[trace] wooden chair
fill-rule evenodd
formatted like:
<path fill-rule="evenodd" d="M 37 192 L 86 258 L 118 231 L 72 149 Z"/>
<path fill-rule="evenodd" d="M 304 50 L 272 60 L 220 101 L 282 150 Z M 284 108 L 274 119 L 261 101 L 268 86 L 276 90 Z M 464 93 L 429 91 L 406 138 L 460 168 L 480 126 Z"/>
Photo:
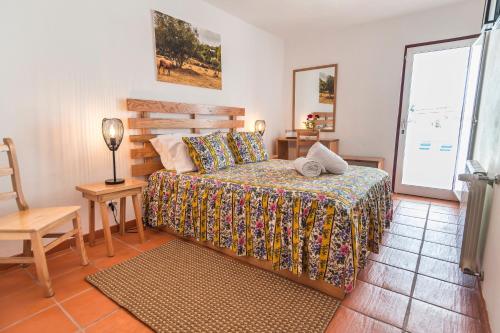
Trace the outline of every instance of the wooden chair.
<path fill-rule="evenodd" d="M 18 163 L 14 144 L 10 138 L 3 138 L 3 144 L 0 143 L 0 152 L 7 152 L 10 167 L 0 167 L 0 176 L 11 176 L 13 192 L 0 192 L 0 201 L 11 199 L 16 200 L 19 211 L 0 218 L 0 240 L 23 240 L 23 256 L 7 257 L 0 257 L 0 264 L 8 264 L 17 263 L 24 264 L 35 263 L 38 278 L 45 290 L 45 294 L 48 298 L 54 294 L 51 284 L 47 265 L 46 252 L 72 237 L 76 239 L 76 248 L 80 255 L 82 265 L 87 265 L 88 261 L 82 236 L 79 212 L 80 206 L 41 208 L 30 209 L 25 200 L 21 186 Z M 73 228 L 65 233 L 50 233 L 50 231 L 69 221 L 73 221 Z M 50 244 L 43 245 L 42 238 L 56 238 Z"/>
<path fill-rule="evenodd" d="M 296 152 L 297 158 L 303 156 L 307 155 L 307 150 L 305 150 L 305 154 L 303 147 L 309 149 L 310 146 L 314 143 L 319 141 L 320 139 L 319 134 L 320 132 L 316 130 L 306 129 L 297 129 L 296 132 Z"/>
<path fill-rule="evenodd" d="M 322 130 L 326 130 L 322 127 L 327 127 L 325 128 L 329 130 L 334 130 L 334 112 L 312 112 L 313 116 L 317 116 L 320 118 L 316 121 L 316 125 L 320 125 L 322 129 Z"/>

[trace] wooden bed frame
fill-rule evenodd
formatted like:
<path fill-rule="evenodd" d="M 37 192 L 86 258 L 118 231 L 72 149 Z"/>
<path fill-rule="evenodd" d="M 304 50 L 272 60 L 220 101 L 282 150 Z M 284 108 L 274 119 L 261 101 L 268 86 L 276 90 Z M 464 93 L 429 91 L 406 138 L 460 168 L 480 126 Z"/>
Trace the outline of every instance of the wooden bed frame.
<path fill-rule="evenodd" d="M 142 159 L 141 163 L 132 165 L 132 177 L 147 176 L 163 168 L 159 156 L 148 141 L 158 135 L 151 132 L 152 130 L 171 129 L 189 129 L 193 133 L 199 133 L 200 129 L 228 129 L 232 131 L 244 127 L 244 120 L 237 119 L 238 116 L 245 116 L 245 108 L 181 103 L 162 101 L 131 99 L 127 99 L 127 110 L 133 112 L 138 112 L 138 117 L 128 119 L 129 129 L 139 130 L 140 134 L 129 136 L 130 141 L 137 146 L 131 148 L 131 158 L 135 160 Z M 335 287 L 321 280 L 312 280 L 305 274 L 298 276 L 287 270 L 273 270 L 271 262 L 245 256 L 237 256 L 232 250 L 215 246 L 208 241 L 198 241 L 192 238 L 179 235 L 179 234 L 167 227 L 163 229 L 169 233 L 199 245 L 204 246 L 237 259 L 241 262 L 269 271 L 342 300 L 345 295 L 343 288 Z M 151 113 L 183 115 L 190 115 L 184 119 L 174 118 L 152 118 Z M 209 116 L 224 116 L 229 119 L 213 118 Z"/>

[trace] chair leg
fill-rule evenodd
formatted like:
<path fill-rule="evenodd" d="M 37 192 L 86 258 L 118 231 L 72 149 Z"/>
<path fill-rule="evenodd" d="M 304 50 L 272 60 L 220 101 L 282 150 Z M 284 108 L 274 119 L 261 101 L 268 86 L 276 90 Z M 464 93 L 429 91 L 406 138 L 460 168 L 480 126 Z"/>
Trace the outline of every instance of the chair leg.
<path fill-rule="evenodd" d="M 29 240 L 23 240 L 23 256 L 26 257 L 30 257 L 32 256 L 31 249 L 31 240 L 27 239 Z M 21 267 L 27 267 L 30 265 L 28 264 L 21 264 Z"/>
<path fill-rule="evenodd" d="M 42 285 L 45 290 L 46 297 L 50 297 L 54 295 L 48 270 L 44 247 L 42 242 L 42 238 L 38 232 L 33 232 L 31 235 L 31 240 L 33 248 L 33 253 L 37 275 L 39 281 Z"/>
<path fill-rule="evenodd" d="M 73 222 L 73 226 L 76 231 L 77 231 L 75 235 L 74 234 L 75 240 L 76 248 L 80 255 L 81 259 L 81 265 L 85 266 L 88 265 L 88 260 L 85 248 L 82 232 L 81 228 L 81 224 L 79 212 L 76 212 L 76 215 L 72 222 Z"/>

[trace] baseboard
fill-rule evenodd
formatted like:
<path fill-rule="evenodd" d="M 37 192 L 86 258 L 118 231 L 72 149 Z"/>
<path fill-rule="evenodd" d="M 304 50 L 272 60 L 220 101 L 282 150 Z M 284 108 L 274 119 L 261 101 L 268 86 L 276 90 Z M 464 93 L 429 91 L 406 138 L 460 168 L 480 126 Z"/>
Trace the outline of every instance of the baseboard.
<path fill-rule="evenodd" d="M 47 252 L 47 254 L 53 254 L 67 249 L 72 246 L 75 246 L 75 239 L 71 238 L 63 242 Z M 96 240 L 104 237 L 104 233 L 103 229 L 95 230 L 95 238 Z M 0 265 L 0 271 L 6 270 L 12 267 L 20 265 L 18 264 L 6 264 L 4 265 Z M 116 224 L 110 227 L 112 233 L 119 233 L 119 225 Z M 126 227 L 135 227 L 136 225 L 135 219 L 126 222 Z M 89 233 L 83 235 L 84 241 L 87 242 L 89 241 Z M 24 255 L 20 253 L 11 257 L 20 257 Z"/>

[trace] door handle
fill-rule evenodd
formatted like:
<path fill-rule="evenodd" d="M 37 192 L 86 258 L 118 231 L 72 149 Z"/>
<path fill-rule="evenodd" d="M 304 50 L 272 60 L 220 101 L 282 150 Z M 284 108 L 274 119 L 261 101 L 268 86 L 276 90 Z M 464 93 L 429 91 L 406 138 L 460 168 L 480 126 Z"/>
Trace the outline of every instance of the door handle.
<path fill-rule="evenodd" d="M 404 136 L 406 129 L 406 120 L 402 120 L 401 123 L 400 127 L 401 131 L 401 135 L 402 133 Z"/>
<path fill-rule="evenodd" d="M 500 184 L 500 175 L 497 175 L 493 177 L 490 177 L 485 174 L 459 174 L 458 177 L 459 180 L 465 182 L 479 181 L 483 181 L 490 185 L 499 184 Z"/>
<path fill-rule="evenodd" d="M 470 173 L 460 174 L 458 176 L 458 180 L 465 182 L 483 181 L 492 186 L 495 184 L 500 184 L 500 174 L 492 177 L 488 176 L 487 172 L 483 168 L 478 161 L 474 160 L 468 160 L 466 164 L 466 168 Z"/>

